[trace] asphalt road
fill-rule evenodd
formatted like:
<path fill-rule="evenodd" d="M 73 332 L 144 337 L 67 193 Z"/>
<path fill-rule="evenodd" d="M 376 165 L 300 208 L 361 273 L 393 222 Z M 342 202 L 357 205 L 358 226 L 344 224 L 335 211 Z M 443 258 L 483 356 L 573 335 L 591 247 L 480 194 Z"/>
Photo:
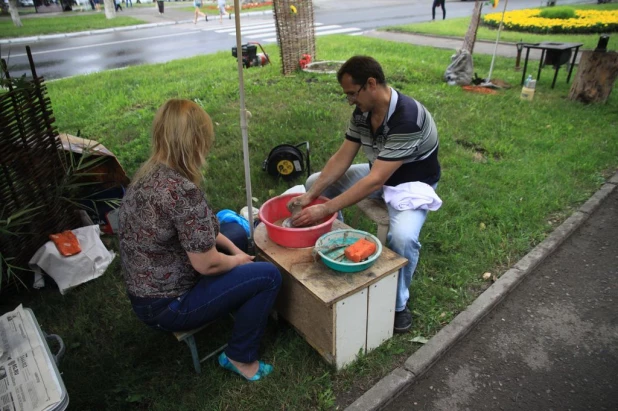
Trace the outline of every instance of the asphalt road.
<path fill-rule="evenodd" d="M 209 22 L 200 21 L 197 25 L 188 22 L 167 26 L 70 38 L 51 39 L 30 43 L 38 74 L 49 80 L 145 64 L 159 63 L 199 55 L 229 50 L 236 44 L 234 32 L 234 21 L 225 19 L 222 25 L 211 17 Z M 358 35 L 365 31 L 391 25 L 431 20 L 431 7 L 428 0 L 313 0 L 317 35 L 339 34 Z M 242 17 L 243 41 L 257 41 L 264 45 L 277 43 L 272 15 Z M 151 22 L 186 21 L 192 19 L 192 13 L 178 10 L 166 2 L 167 7 L 163 18 L 153 8 L 129 9 L 122 13 Z M 28 71 L 28 64 L 24 44 L 12 44 L 1 47 L 2 57 L 7 59 L 12 76 L 18 76 Z M 469 16 L 473 8 L 473 2 L 454 1 L 446 3 L 447 18 Z M 544 3 L 538 0 L 522 0 L 508 2 L 508 9 L 518 9 L 538 6 Z M 590 1 L 572 0 L 561 0 L 562 3 L 582 3 Z M 497 9 L 485 8 L 490 11 L 501 11 L 502 1 Z"/>
<path fill-rule="evenodd" d="M 435 411 L 494 410 L 516 411 L 618 410 L 618 288 L 615 283 L 618 273 L 618 189 L 613 191 L 589 219 L 544 261 L 491 313 L 416 382 L 383 409 L 390 411 L 417 410 Z"/>

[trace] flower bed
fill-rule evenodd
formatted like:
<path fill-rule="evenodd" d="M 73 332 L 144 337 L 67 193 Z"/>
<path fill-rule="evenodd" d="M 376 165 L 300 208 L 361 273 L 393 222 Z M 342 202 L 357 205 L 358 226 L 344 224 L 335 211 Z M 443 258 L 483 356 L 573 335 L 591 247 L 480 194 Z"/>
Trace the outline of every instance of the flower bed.
<path fill-rule="evenodd" d="M 540 17 L 541 9 L 525 9 L 505 12 L 503 29 L 508 30 L 525 31 L 535 33 L 566 33 L 570 34 L 581 33 L 601 33 L 618 32 L 618 11 L 614 10 L 610 11 L 590 10 L 575 10 L 575 18 L 564 19 L 560 18 L 546 18 Z M 488 26 L 498 28 L 502 17 L 502 13 L 487 14 L 483 18 L 483 24 Z"/>

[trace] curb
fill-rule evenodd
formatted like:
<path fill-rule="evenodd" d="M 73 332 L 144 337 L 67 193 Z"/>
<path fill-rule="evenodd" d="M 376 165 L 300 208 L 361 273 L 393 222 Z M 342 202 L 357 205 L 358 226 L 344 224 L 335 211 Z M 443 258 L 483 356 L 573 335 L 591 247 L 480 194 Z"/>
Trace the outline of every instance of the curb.
<path fill-rule="evenodd" d="M 52 34 L 27 37 L 0 39 L 0 44 L 12 44 L 33 43 L 45 40 L 78 37 L 101 34 L 106 34 L 114 32 L 128 31 L 133 30 L 160 27 L 193 22 L 193 19 L 183 19 L 185 20 L 168 21 L 157 23 L 147 23 L 143 24 L 102 29 L 77 32 Z M 241 17 L 247 17 L 272 14 L 272 10 L 266 10 L 264 11 L 241 13 Z M 234 13 L 229 13 L 229 19 L 234 18 Z"/>
<path fill-rule="evenodd" d="M 4 39 L 0 40 L 0 44 L 12 44 L 29 43 L 52 39 L 79 37 L 85 36 L 125 31 L 149 28 L 159 27 L 173 25 L 182 23 L 193 22 L 192 18 L 187 20 L 169 21 L 158 23 L 151 23 L 136 25 L 86 31 L 65 33 L 15 38 Z"/>
<path fill-rule="evenodd" d="M 469 332 L 511 292 L 548 256 L 578 228 L 589 218 L 590 214 L 600 206 L 602 202 L 618 185 L 618 171 L 587 201 L 544 240 L 508 270 L 493 284 L 478 297 L 463 311 L 406 360 L 403 366 L 397 368 L 384 377 L 348 407 L 345 411 L 368 410 L 380 410 L 396 397 L 399 393 L 409 387 L 419 378 L 451 348 Z"/>

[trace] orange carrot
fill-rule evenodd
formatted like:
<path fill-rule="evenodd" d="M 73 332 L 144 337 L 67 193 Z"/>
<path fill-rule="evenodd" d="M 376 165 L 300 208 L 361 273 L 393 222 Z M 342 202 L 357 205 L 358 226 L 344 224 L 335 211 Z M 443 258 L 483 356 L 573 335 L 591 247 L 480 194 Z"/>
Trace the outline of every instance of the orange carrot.
<path fill-rule="evenodd" d="M 373 254 L 376 250 L 376 245 L 372 242 L 365 239 L 360 239 L 348 247 L 344 251 L 346 258 L 354 262 L 359 262 L 367 258 Z"/>

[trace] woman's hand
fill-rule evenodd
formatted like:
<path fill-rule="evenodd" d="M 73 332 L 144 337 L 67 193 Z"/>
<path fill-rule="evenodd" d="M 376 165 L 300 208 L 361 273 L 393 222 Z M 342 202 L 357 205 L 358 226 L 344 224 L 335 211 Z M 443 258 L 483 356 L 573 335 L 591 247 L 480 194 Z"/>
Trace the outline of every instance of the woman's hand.
<path fill-rule="evenodd" d="M 332 213 L 325 204 L 318 204 L 304 209 L 298 214 L 296 216 L 292 216 L 292 222 L 293 226 L 298 227 L 303 227 L 317 224 L 322 222 L 326 217 L 331 215 Z"/>
<path fill-rule="evenodd" d="M 203 253 L 195 253 L 187 252 L 192 267 L 199 273 L 203 275 L 217 275 L 222 274 L 238 266 L 253 262 L 254 257 L 242 252 L 241 250 L 234 246 L 235 249 L 230 251 L 231 255 L 220 252 L 214 247 Z"/>
<path fill-rule="evenodd" d="M 255 257 L 247 254 L 242 251 L 238 254 L 233 255 L 233 257 L 238 266 L 246 264 L 253 262 L 253 261 Z"/>

